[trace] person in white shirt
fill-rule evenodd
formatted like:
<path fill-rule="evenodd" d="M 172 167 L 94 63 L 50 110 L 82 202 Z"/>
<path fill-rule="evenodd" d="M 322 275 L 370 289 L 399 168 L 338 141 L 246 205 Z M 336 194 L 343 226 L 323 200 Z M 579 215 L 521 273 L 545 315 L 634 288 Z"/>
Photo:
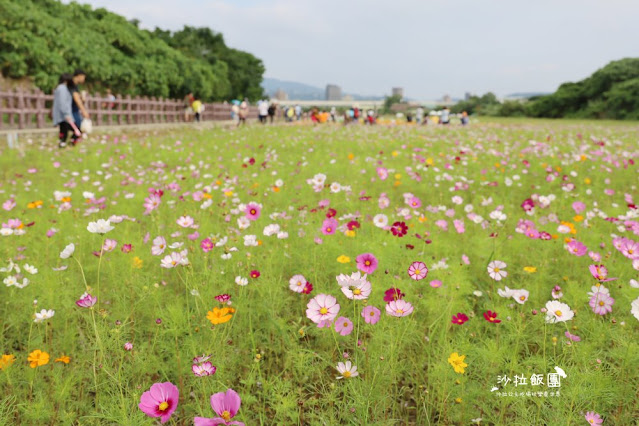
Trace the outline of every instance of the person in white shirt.
<path fill-rule="evenodd" d="M 258 104 L 258 108 L 259 120 L 262 124 L 266 124 L 267 120 L 269 104 L 266 100 L 260 100 Z"/>
<path fill-rule="evenodd" d="M 447 125 L 450 123 L 449 112 L 449 111 L 448 107 L 444 107 L 441 113 L 441 115 L 440 120 L 441 124 Z"/>

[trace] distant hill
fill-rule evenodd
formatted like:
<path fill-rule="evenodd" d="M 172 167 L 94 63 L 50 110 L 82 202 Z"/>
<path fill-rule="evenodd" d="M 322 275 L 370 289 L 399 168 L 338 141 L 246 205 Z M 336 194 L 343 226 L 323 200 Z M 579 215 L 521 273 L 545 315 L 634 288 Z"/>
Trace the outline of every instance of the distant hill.
<path fill-rule="evenodd" d="M 591 76 L 576 83 L 570 82 L 562 84 L 554 94 L 542 96 L 533 101 L 529 108 L 529 115 L 539 117 L 562 118 L 560 117 L 581 118 L 632 119 L 639 120 L 639 58 L 627 58 L 611 62 L 595 72 Z"/>
<path fill-rule="evenodd" d="M 325 100 L 325 89 L 298 82 L 288 81 L 271 78 L 264 78 L 262 82 L 262 86 L 265 92 L 270 96 L 274 96 L 275 92 L 280 89 L 287 93 L 289 99 L 302 100 Z M 343 92 L 343 96 L 350 96 L 355 100 L 381 100 L 385 98 L 382 96 L 371 96 L 346 93 Z"/>
<path fill-rule="evenodd" d="M 505 98 L 508 99 L 526 99 L 534 97 L 543 96 L 551 94 L 550 92 L 517 92 L 519 93 L 514 93 L 506 95 Z"/>

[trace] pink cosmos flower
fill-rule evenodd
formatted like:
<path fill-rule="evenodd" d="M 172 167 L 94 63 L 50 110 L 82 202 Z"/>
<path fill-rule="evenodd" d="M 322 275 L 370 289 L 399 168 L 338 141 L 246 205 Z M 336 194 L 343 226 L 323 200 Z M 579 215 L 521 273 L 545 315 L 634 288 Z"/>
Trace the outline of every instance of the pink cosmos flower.
<path fill-rule="evenodd" d="M 615 280 L 618 278 L 607 278 L 608 271 L 607 268 L 603 265 L 596 265 L 592 264 L 594 265 L 589 265 L 589 270 L 592 276 L 596 279 L 601 282 L 606 282 Z"/>
<path fill-rule="evenodd" d="M 571 334 L 568 330 L 567 332 L 566 330 L 565 335 L 568 339 L 572 341 L 577 342 L 581 341 L 581 339 L 579 336 Z"/>
<path fill-rule="evenodd" d="M 97 298 L 93 296 L 86 292 L 80 297 L 80 299 L 75 302 L 77 306 L 81 307 L 86 308 L 92 307 L 97 302 Z"/>
<path fill-rule="evenodd" d="M 335 233 L 337 228 L 339 225 L 338 221 L 331 217 L 324 220 L 321 230 L 321 232 L 325 235 L 331 235 Z"/>
<path fill-rule="evenodd" d="M 378 167 L 376 170 L 377 173 L 381 181 L 382 180 L 386 180 L 388 177 L 388 172 L 386 168 L 382 167 Z"/>
<path fill-rule="evenodd" d="M 133 348 L 133 344 L 130 342 L 126 342 L 124 345 L 124 349 L 128 351 L 131 351 Z"/>
<path fill-rule="evenodd" d="M 211 364 L 213 363 L 207 361 L 192 365 L 192 371 L 194 375 L 199 377 L 203 377 L 215 374 L 217 368 Z"/>
<path fill-rule="evenodd" d="M 161 255 L 165 251 L 167 244 L 165 238 L 161 236 L 157 236 L 153 241 L 153 245 L 151 251 L 152 255 L 157 256 Z"/>
<path fill-rule="evenodd" d="M 215 299 L 219 302 L 225 304 L 230 304 L 231 296 L 228 294 L 223 294 L 215 296 Z"/>
<path fill-rule="evenodd" d="M 330 295 L 324 294 L 319 294 L 308 302 L 307 307 L 306 314 L 309 319 L 315 323 L 319 323 L 322 321 L 331 321 L 336 317 L 340 310 L 340 306 L 337 302 L 336 298 Z"/>
<path fill-rule="evenodd" d="M 415 261 L 409 266 L 408 270 L 408 274 L 411 279 L 418 281 L 424 279 L 427 275 L 429 271 L 427 267 L 424 263 L 419 261 Z"/>
<path fill-rule="evenodd" d="M 432 288 L 437 288 L 441 287 L 442 283 L 440 280 L 433 280 L 429 283 Z"/>
<path fill-rule="evenodd" d="M 463 263 L 467 265 L 470 265 L 470 261 L 468 256 L 466 254 L 462 254 L 462 256 L 461 258 Z"/>
<path fill-rule="evenodd" d="M 184 228 L 188 228 L 194 225 L 194 220 L 192 217 L 188 216 L 181 216 L 176 222 L 178 225 Z"/>
<path fill-rule="evenodd" d="M 615 301 L 608 293 L 601 292 L 597 292 L 590 298 L 589 304 L 595 314 L 601 315 L 605 315 L 610 312 L 612 312 L 612 306 Z"/>
<path fill-rule="evenodd" d="M 162 423 L 166 423 L 170 418 L 172 414 L 176 409 L 179 401 L 179 391 L 176 386 L 169 382 L 165 382 L 163 383 L 156 383 L 151 386 L 150 390 L 143 393 L 140 399 L 139 407 L 144 413 L 150 417 L 160 417 Z"/>
<path fill-rule="evenodd" d="M 580 201 L 577 201 L 572 204 L 572 207 L 577 215 L 584 211 L 586 207 L 584 203 Z"/>
<path fill-rule="evenodd" d="M 240 396 L 233 389 L 229 389 L 225 392 L 217 393 L 211 396 L 210 401 L 212 407 L 214 411 L 219 417 L 213 418 L 194 417 L 194 426 L 206 426 L 229 425 L 244 426 L 244 423 L 230 420 L 236 416 L 240 408 L 241 402 Z"/>
<path fill-rule="evenodd" d="M 620 250 L 623 255 L 629 259 L 634 260 L 639 258 L 639 243 L 629 239 L 625 239 L 620 246 Z"/>
<path fill-rule="evenodd" d="M 422 204 L 421 200 L 417 197 L 413 196 L 407 202 L 407 203 L 411 208 L 415 209 L 419 209 L 422 205 Z"/>
<path fill-rule="evenodd" d="M 571 240 L 567 245 L 566 247 L 568 251 L 572 254 L 577 256 L 581 256 L 585 255 L 588 251 L 587 247 L 582 243 L 576 240 Z"/>
<path fill-rule="evenodd" d="M 260 216 L 261 212 L 261 210 L 260 206 L 256 203 L 250 202 L 252 203 L 247 204 L 246 208 L 245 209 L 245 214 L 248 219 L 252 221 L 253 221 L 257 220 Z"/>
<path fill-rule="evenodd" d="M 379 309 L 373 306 L 369 305 L 369 306 L 364 307 L 361 313 L 361 315 L 364 319 L 366 323 L 374 325 L 375 324 L 379 321 L 381 314 Z"/>
<path fill-rule="evenodd" d="M 464 221 L 462 220 L 455 219 L 453 222 L 455 228 L 457 232 L 458 233 L 463 234 L 461 233 L 465 233 L 465 228 Z"/>
<path fill-rule="evenodd" d="M 603 424 L 603 420 L 599 414 L 595 412 L 587 412 L 584 416 L 588 423 L 592 425 L 596 425 L 598 426 Z"/>
<path fill-rule="evenodd" d="M 124 253 L 130 253 L 133 249 L 133 248 L 132 244 L 123 244 L 122 248 L 121 246 L 121 251 Z"/>
<path fill-rule="evenodd" d="M 357 256 L 356 260 L 357 264 L 357 268 L 361 271 L 367 274 L 371 274 L 377 269 L 378 265 L 378 261 L 373 254 L 369 253 L 365 253 Z"/>
<path fill-rule="evenodd" d="M 390 302 L 386 305 L 386 311 L 389 315 L 397 317 L 403 317 L 408 315 L 413 312 L 413 307 L 410 303 L 400 299 Z"/>
<path fill-rule="evenodd" d="M 9 211 L 13 209 L 16 205 L 16 203 L 14 199 L 9 199 L 2 204 L 3 209 L 7 211 Z"/>
<path fill-rule="evenodd" d="M 145 198 L 143 207 L 145 208 L 145 214 L 149 214 L 152 211 L 158 208 L 161 202 L 161 199 L 159 195 L 155 194 L 150 194 L 149 197 Z"/>
<path fill-rule="evenodd" d="M 349 335 L 352 332 L 353 328 L 353 324 L 351 320 L 345 317 L 339 317 L 335 322 L 335 329 L 340 335 L 345 336 Z"/>
<path fill-rule="evenodd" d="M 115 249 L 115 248 L 117 245 L 117 241 L 112 239 L 110 239 L 106 238 L 103 244 L 102 250 L 105 252 L 110 252 Z"/>

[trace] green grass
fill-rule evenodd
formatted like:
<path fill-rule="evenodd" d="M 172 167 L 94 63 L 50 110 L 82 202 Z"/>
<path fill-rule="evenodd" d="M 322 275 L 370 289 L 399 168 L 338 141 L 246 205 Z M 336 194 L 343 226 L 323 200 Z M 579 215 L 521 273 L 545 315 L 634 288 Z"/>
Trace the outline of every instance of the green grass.
<path fill-rule="evenodd" d="M 250 425 L 401 425 L 470 424 L 472 419 L 498 425 L 585 424 L 584 412 L 597 411 L 609 425 L 634 425 L 639 411 L 639 324 L 629 311 L 639 292 L 627 283 L 638 275 L 631 262 L 613 247 L 611 234 L 634 237 L 599 217 L 576 222 L 572 202 L 584 201 L 588 213 L 597 207 L 610 217 L 627 214 L 624 192 L 639 198 L 637 165 L 618 168 L 590 153 L 600 148 L 616 158 L 624 152 L 638 160 L 637 123 L 619 123 L 486 119 L 471 127 L 259 127 L 130 134 L 129 138 L 98 136 L 74 149 L 58 150 L 52 142 L 19 150 L 0 151 L 0 202 L 14 197 L 17 205 L 12 211 L 0 210 L 2 223 L 14 217 L 29 225 L 24 235 L 0 237 L 2 267 L 12 259 L 38 267 L 26 288 L 0 286 L 0 352 L 15 355 L 16 362 L 0 371 L 0 418 L 4 424 L 153 424 L 137 407 L 141 394 L 156 382 L 170 381 L 180 389 L 180 402 L 170 424 L 191 424 L 194 416 L 215 417 L 208 396 L 232 387 L 243 399 L 236 419 Z M 601 317 L 590 310 L 587 293 L 595 282 L 587 269 L 591 258 L 569 255 L 555 223 L 541 224 L 551 213 L 575 226 L 575 238 L 601 254 L 611 276 L 620 279 L 606 284 L 615 300 L 612 313 Z M 383 311 L 378 324 L 365 324 L 359 314 L 365 302 L 348 300 L 339 289 L 335 276 L 356 271 L 355 257 L 368 251 L 377 257 L 380 267 L 369 277 L 373 290 L 368 302 Z M 556 365 L 567 371 L 558 396 L 499 396 L 491 391 L 498 377 L 552 373 Z M 355 325 L 352 335 L 340 336 L 332 329 L 318 328 L 304 315 L 309 299 L 320 293 L 332 294 Z M 401 239 L 373 225 L 372 217 L 383 212 L 393 224 L 408 192 L 418 196 L 424 205 L 407 221 L 409 233 Z M 190 265 L 170 269 L 160 268 L 161 257 L 151 255 L 151 241 L 159 235 L 188 249 Z M 357 214 L 361 226 L 351 238 L 342 232 L 324 236 L 320 231 L 327 209 L 316 209 L 320 200 L 329 200 L 338 217 Z M 577 314 L 567 323 L 546 324 L 541 312 L 555 285 L 561 285 L 565 301 Z M 114 215 L 130 216 L 104 236 L 118 241 L 117 249 L 96 258 L 104 237 L 87 232 L 88 222 Z M 399 286 L 415 312 L 400 319 L 384 313 L 383 291 Z M 214 326 L 205 318 L 222 292 L 230 294 L 236 311 L 231 321 Z M 245 230 L 237 230 L 237 204 L 253 201 L 263 204 L 262 216 Z M 532 240 L 515 231 L 518 219 L 528 219 L 559 238 L 548 241 Z M 306 180 L 318 173 L 327 174 L 326 182 L 352 186 L 352 193 L 314 192 Z M 424 281 L 411 281 L 406 271 L 413 261 L 423 261 L 430 267 L 446 257 L 448 269 L 431 270 Z M 550 206 L 528 217 L 519 205 L 533 194 L 557 196 Z M 209 353 L 218 372 L 206 378 L 191 373 L 191 359 Z M 288 289 L 289 278 L 301 273 L 315 286 L 311 295 L 297 294 Z M 347 351 L 360 376 L 338 381 L 336 366 Z M 143 203 L 150 187 L 164 189 L 159 209 L 145 216 Z M 508 278 L 496 283 L 485 268 L 495 258 L 507 263 Z M 497 295 L 504 286 L 531 292 L 524 306 Z M 200 236 L 192 242 L 176 221 L 183 214 L 194 218 Z M 466 232 L 458 235 L 450 217 L 424 208 L 441 205 L 454 210 L 454 219 L 464 219 Z M 85 190 L 105 198 L 103 210 L 86 215 Z M 97 303 L 91 310 L 74 305 L 86 288 L 80 265 Z M 26 358 L 36 348 L 51 354 L 50 362 L 32 370 Z M 465 374 L 456 374 L 447 360 L 453 351 L 467 356 Z M 225 245 L 204 254 L 199 242 L 207 236 L 229 239 Z M 60 213 L 53 192 L 70 190 L 72 209 Z M 55 309 L 55 317 L 41 323 L 33 323 L 34 298 L 38 309 Z M 287 239 L 263 236 L 264 227 L 275 222 L 290 235 Z M 188 193 L 208 191 L 214 204 L 204 210 Z M 490 221 L 485 228 L 467 219 L 464 205 Z M 508 218 L 502 226 L 487 218 L 499 204 Z M 76 245 L 74 259 L 60 260 L 59 252 L 70 242 Z M 505 391 L 555 391 L 545 386 L 512 386 Z M 451 324 L 451 317 L 460 311 L 472 318 L 462 326 Z M 487 310 L 497 311 L 502 323 L 490 324 L 481 316 Z M 562 169 L 557 180 L 547 183 L 545 167 Z M 391 172 L 386 181 L 377 179 L 378 160 Z M 377 205 L 380 194 L 386 192 L 392 204 L 383 210 Z M 245 247 L 244 235 L 256 235 L 262 245 Z M 577 187 L 569 193 L 561 189 L 563 174 Z M 583 340 L 568 346 L 564 333 L 568 330 Z M 470 189 L 451 193 L 450 188 L 465 179 Z M 237 275 L 250 279 L 246 288 L 234 284 Z M 228 261 L 219 257 L 231 247 L 238 247 Z M 547 148 L 531 151 L 531 141 L 544 142 Z M 448 220 L 448 232 L 434 225 L 440 219 Z M 64 354 L 71 358 L 69 365 L 53 361 Z M 420 174 L 421 182 L 412 179 L 405 167 Z M 27 203 L 43 200 L 42 208 L 30 209 Z M 460 206 L 450 202 L 454 194 L 464 198 Z M 277 193 L 272 188 L 278 178 L 285 183 Z M 134 245 L 131 254 L 119 250 L 127 243 Z M 52 227 L 60 230 L 50 239 L 44 234 Z M 607 141 L 604 147 L 595 146 L 590 138 Z M 351 258 L 345 265 L 336 261 L 341 254 Z M 442 280 L 441 288 L 431 288 L 430 280 Z M 256 159 L 255 165 L 242 166 L 248 156 Z M 261 271 L 258 280 L 248 277 L 251 270 Z M 127 341 L 135 345 L 131 353 L 122 348 Z M 462 253 L 470 258 L 470 266 L 461 262 Z M 505 178 L 521 177 L 506 187 Z M 536 267 L 536 273 L 524 272 L 526 266 Z M 531 162 L 526 175 L 522 160 Z M 51 270 L 68 264 L 66 272 Z M 490 196 L 493 204 L 481 205 Z"/>

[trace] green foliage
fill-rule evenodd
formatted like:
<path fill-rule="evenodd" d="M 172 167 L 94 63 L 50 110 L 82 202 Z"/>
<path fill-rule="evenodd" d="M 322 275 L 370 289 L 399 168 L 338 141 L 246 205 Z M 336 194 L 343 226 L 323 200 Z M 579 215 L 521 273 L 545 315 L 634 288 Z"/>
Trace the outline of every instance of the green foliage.
<path fill-rule="evenodd" d="M 497 115 L 500 104 L 495 94 L 489 92 L 480 97 L 473 95 L 467 100 L 461 101 L 451 107 L 451 113 L 460 113 L 465 111 L 470 115 L 474 114 L 485 115 Z"/>
<path fill-rule="evenodd" d="M 54 0 L 0 0 L 0 70 L 4 76 L 12 78 L 32 77 L 36 86 L 45 91 L 52 91 L 61 73 L 82 67 L 87 73 L 87 87 L 96 92 L 110 87 L 115 93 L 135 95 L 181 98 L 190 91 L 204 100 L 222 100 L 242 93 L 254 100 L 262 95 L 260 86 L 264 69 L 262 62 L 251 54 L 227 47 L 221 34 L 214 33 L 209 28 L 187 28 L 172 35 L 169 31 L 156 30 L 152 32 L 139 29 L 137 20 L 128 21 L 123 17 L 101 8 L 93 9 L 89 6 L 72 3 L 66 5 Z"/>
<path fill-rule="evenodd" d="M 387 114 L 391 113 L 391 109 L 393 105 L 400 103 L 402 100 L 402 96 L 400 95 L 393 95 L 391 96 L 386 96 L 382 107 L 380 112 L 383 114 Z"/>
<path fill-rule="evenodd" d="M 618 61 L 613 61 L 587 78 L 579 82 L 562 84 L 554 94 L 540 97 L 532 101 L 529 110 L 529 114 L 535 117 L 559 118 L 563 117 L 580 118 L 635 119 L 639 116 L 639 103 L 637 99 L 637 82 L 639 78 L 639 58 L 626 58 Z"/>

